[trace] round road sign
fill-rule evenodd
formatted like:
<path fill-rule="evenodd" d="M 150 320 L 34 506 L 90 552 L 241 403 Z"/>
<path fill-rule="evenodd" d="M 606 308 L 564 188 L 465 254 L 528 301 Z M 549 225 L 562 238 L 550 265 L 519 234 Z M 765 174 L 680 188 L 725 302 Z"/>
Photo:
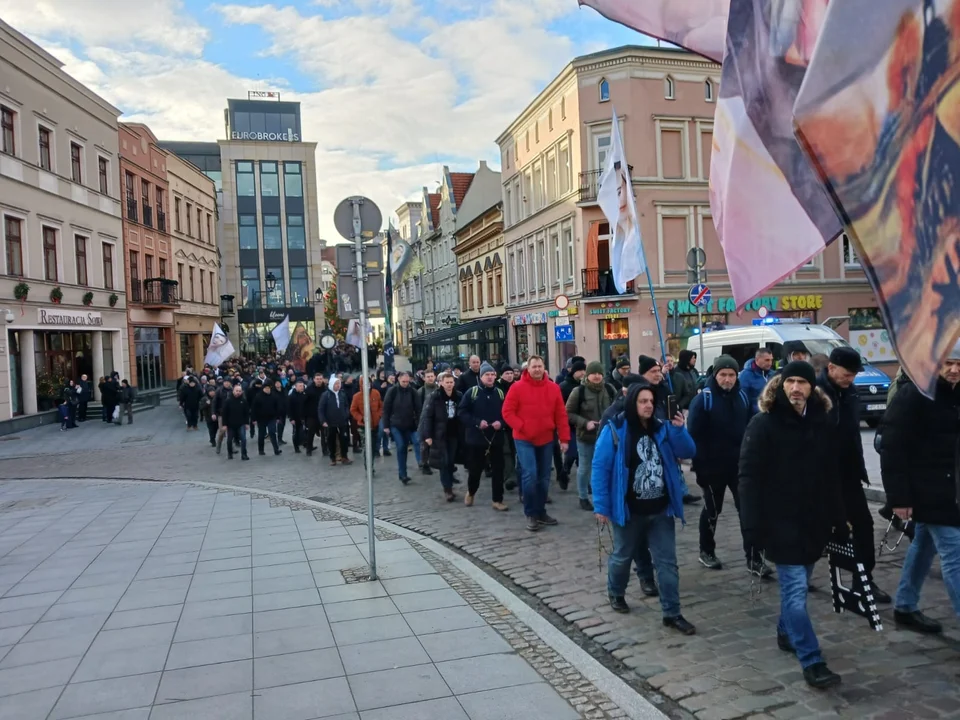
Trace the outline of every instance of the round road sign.
<path fill-rule="evenodd" d="M 560 294 L 555 300 L 555 305 L 558 310 L 566 310 L 569 306 L 569 299 L 566 295 Z"/>
<path fill-rule="evenodd" d="M 710 302 L 711 296 L 711 292 L 709 288 L 706 284 L 700 283 L 691 287 L 688 294 L 690 301 L 694 306 L 699 307 L 705 306 Z"/>
<path fill-rule="evenodd" d="M 768 314 L 768 310 L 765 306 L 761 306 L 758 310 L 758 314 L 760 318 L 765 318 Z"/>

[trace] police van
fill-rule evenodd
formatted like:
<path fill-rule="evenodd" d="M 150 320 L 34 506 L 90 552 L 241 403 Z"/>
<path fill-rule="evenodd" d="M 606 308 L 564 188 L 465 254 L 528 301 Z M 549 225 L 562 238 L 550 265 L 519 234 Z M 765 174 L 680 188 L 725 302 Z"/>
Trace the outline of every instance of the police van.
<path fill-rule="evenodd" d="M 750 326 L 722 327 L 715 329 L 706 328 L 702 336 L 703 352 L 700 356 L 701 337 L 696 334 L 688 338 L 686 349 L 698 354 L 697 366 L 703 370 L 710 368 L 719 355 L 724 354 L 734 357 L 743 369 L 747 361 L 753 359 L 756 351 L 761 347 L 769 348 L 774 355 L 774 367 L 781 366 L 783 355 L 783 344 L 788 341 L 801 341 L 812 355 L 821 354 L 829 356 L 834 348 L 850 344 L 832 329 L 823 325 L 810 324 L 809 320 L 766 317 Z M 891 380 L 885 373 L 864 361 L 864 368 L 856 377 L 854 383 L 859 395 L 861 418 L 871 427 L 877 427 L 886 408 L 886 396 Z"/>

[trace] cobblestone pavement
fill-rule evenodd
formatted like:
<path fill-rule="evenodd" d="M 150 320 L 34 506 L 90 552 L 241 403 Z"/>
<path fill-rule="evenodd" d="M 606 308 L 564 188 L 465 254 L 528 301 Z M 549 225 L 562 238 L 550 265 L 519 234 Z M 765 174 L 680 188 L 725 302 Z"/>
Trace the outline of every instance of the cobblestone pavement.
<path fill-rule="evenodd" d="M 484 485 L 473 508 L 443 502 L 437 478 L 415 475 L 415 482 L 405 489 L 396 480 L 394 458 L 377 460 L 376 500 L 378 517 L 444 541 L 517 584 L 545 616 L 555 620 L 587 648 L 615 663 L 622 678 L 647 682 L 655 700 L 659 694 L 679 703 L 680 714 L 704 720 L 743 718 L 931 718 L 960 716 L 960 632 L 936 566 L 922 598 L 925 611 L 943 621 L 947 630 L 942 637 L 924 637 L 895 629 L 889 608 L 882 608 L 884 631 L 875 634 L 861 617 L 833 614 L 825 562 L 817 567 L 809 608 L 827 659 L 845 680 L 838 689 L 821 694 L 805 687 L 795 659 L 777 650 L 774 632 L 779 600 L 776 583 L 765 583 L 759 596 L 754 595 L 740 559 L 739 534 L 731 502 L 719 522 L 717 553 L 726 563 L 724 571 L 707 571 L 697 563 L 697 508 L 688 508 L 688 525 L 677 533 L 683 614 L 699 628 L 695 638 L 680 637 L 661 626 L 658 602 L 641 597 L 635 582 L 627 590 L 633 613 L 621 617 L 608 609 L 605 594 L 605 566 L 599 567 L 598 533 L 593 516 L 577 509 L 575 495 L 554 490 L 551 511 L 561 525 L 533 535 L 525 531 L 517 502 L 508 513 L 496 513 L 489 508 L 489 489 Z M 248 464 L 213 454 L 203 433 L 186 433 L 175 408 L 161 407 L 130 427 L 85 427 L 64 435 L 49 427 L 23 433 L 15 443 L 0 443 L 5 454 L 36 456 L 0 462 L 0 477 L 102 477 L 223 482 L 281 492 L 365 512 L 367 492 L 361 463 L 331 471 L 325 459 L 293 454 L 289 444 L 281 457 L 254 455 Z M 882 555 L 874 578 L 883 589 L 894 592 L 906 545 L 897 552 Z M 865 446 L 872 453 L 872 433 L 865 433 Z"/>
<path fill-rule="evenodd" d="M 0 717 L 21 720 L 81 718 L 143 719 L 304 720 L 329 717 L 339 720 L 489 720 L 520 717 L 535 720 L 616 719 L 628 715 L 492 596 L 436 554 L 393 533 L 377 530 L 378 581 L 370 581 L 366 563 L 367 527 L 353 518 L 263 496 L 180 484 L 49 480 L 5 483 L 0 488 Z M 663 716 L 648 704 L 644 717 Z"/>

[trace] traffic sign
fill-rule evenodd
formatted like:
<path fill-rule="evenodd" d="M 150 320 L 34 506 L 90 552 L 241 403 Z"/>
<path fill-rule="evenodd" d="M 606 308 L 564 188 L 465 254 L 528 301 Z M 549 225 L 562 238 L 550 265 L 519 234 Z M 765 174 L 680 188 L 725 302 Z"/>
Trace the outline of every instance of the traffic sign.
<path fill-rule="evenodd" d="M 560 294 L 555 300 L 555 305 L 558 310 L 563 311 L 567 309 L 569 305 L 569 298 L 565 295 Z"/>
<path fill-rule="evenodd" d="M 706 255 L 703 249 L 695 246 L 688 251 L 686 258 L 687 267 L 692 270 L 702 269 L 706 263 Z"/>
<path fill-rule="evenodd" d="M 573 325 L 555 325 L 555 342 L 574 342 L 573 329 Z"/>
<path fill-rule="evenodd" d="M 382 227 L 382 216 L 381 212 L 375 203 L 367 198 L 359 196 L 352 196 L 346 198 L 339 203 L 334 212 L 334 224 L 337 230 L 345 239 L 352 240 L 357 236 L 363 241 L 369 241 L 375 237 Z"/>
<path fill-rule="evenodd" d="M 691 287 L 688 294 L 691 303 L 697 307 L 702 307 L 707 305 L 711 298 L 711 291 L 707 285 L 700 283 Z"/>

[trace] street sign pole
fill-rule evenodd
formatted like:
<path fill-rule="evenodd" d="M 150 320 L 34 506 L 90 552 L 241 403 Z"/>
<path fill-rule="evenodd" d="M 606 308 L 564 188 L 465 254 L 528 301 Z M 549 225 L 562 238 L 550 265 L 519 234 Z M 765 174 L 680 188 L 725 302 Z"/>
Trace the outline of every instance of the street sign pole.
<path fill-rule="evenodd" d="M 375 539 L 373 468 L 371 414 L 370 396 L 369 361 L 367 354 L 367 312 L 364 294 L 364 272 L 361 215 L 362 198 L 352 197 L 351 202 L 353 210 L 353 238 L 355 249 L 356 265 L 355 270 L 356 274 L 359 310 L 359 320 L 361 331 L 361 346 L 360 350 L 363 385 L 364 409 L 364 445 L 365 467 L 368 489 L 368 559 L 371 581 L 377 579 Z"/>
<path fill-rule="evenodd" d="M 703 362 L 704 354 L 703 331 L 703 320 L 702 305 L 698 303 L 697 307 L 699 334 L 699 352 L 698 361 Z M 699 283 L 700 269 L 697 270 L 698 278 L 698 285 Z"/>

